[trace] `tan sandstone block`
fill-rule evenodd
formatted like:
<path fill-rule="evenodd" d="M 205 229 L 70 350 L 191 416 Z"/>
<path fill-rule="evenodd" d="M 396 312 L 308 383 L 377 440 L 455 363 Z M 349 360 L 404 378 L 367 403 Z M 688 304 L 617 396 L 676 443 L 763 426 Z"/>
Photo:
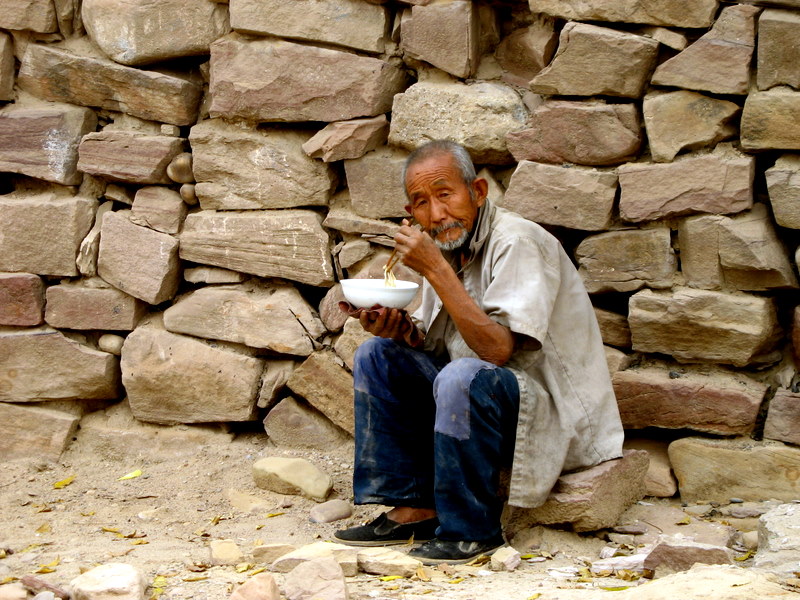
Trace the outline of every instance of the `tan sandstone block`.
<path fill-rule="evenodd" d="M 739 212 L 752 206 L 755 159 L 730 147 L 719 147 L 713 154 L 683 156 L 670 163 L 629 163 L 618 167 L 619 180 L 621 191 L 619 208 L 621 217 L 627 221 L 639 222 L 695 212 L 704 212 L 721 214 Z"/>
<path fill-rule="evenodd" d="M 652 76 L 652 84 L 707 91 L 719 94 L 747 94 L 750 77 L 750 65 L 755 44 L 755 22 L 760 9 L 756 7 L 741 4 L 724 8 L 710 31 L 705 34 L 679 54 L 658 66 Z"/>
<path fill-rule="evenodd" d="M 503 84 L 483 81 L 468 85 L 461 83 L 419 82 L 394 97 L 389 138 L 390 144 L 411 150 L 431 139 L 445 138 L 464 144 L 475 162 L 485 164 L 511 164 L 513 160 L 508 150 L 505 138 L 508 133 L 525 126 L 528 113 L 527 109 L 514 88 Z"/>
<path fill-rule="evenodd" d="M 44 299 L 44 283 L 39 276 L 28 273 L 0 273 L 0 325 L 17 326 L 35 326 L 43 323 Z"/>
<path fill-rule="evenodd" d="M 5 101 L 14 100 L 15 67 L 15 63 L 13 47 L 13 39 L 8 33 L 0 32 L 0 100 Z"/>
<path fill-rule="evenodd" d="M 764 429 L 764 438 L 800 445 L 800 394 L 785 390 L 778 390 L 770 402 Z"/>
<path fill-rule="evenodd" d="M 103 220 L 98 260 L 98 273 L 106 282 L 123 291 L 150 304 L 156 305 L 173 297 L 177 291 L 180 280 L 180 265 L 178 257 L 178 240 L 171 236 L 134 224 L 130 219 L 130 210 L 106 213 Z"/>
<path fill-rule="evenodd" d="M 127 336 L 121 355 L 122 381 L 125 387 L 133 414 L 140 421 L 159 423 L 198 423 L 222 421 L 248 421 L 254 418 L 257 393 L 264 362 L 243 346 L 235 346 L 218 342 L 211 344 L 197 338 L 173 334 L 165 330 L 159 316 L 153 316 L 142 321 L 138 327 Z"/>
<path fill-rule="evenodd" d="M 82 177 L 77 167 L 79 143 L 84 135 L 95 130 L 97 122 L 94 112 L 87 108 L 64 105 L 54 105 L 38 108 L 29 108 L 12 104 L 0 112 L 0 170 L 24 175 L 64 185 L 79 185 Z"/>
<path fill-rule="evenodd" d="M 312 210 L 284 209 L 285 210 L 228 212 L 202 211 L 188 215 L 180 239 L 180 258 L 198 263 L 217 266 L 264 277 L 277 277 L 317 286 L 333 285 L 333 268 L 329 234 L 321 227 L 322 217 Z"/>
<path fill-rule="evenodd" d="M 389 14 L 387 8 L 376 3 L 364 2 L 360 0 L 328 0 L 321 2 L 314 0 L 296 0 L 292 2 L 281 0 L 236 0 L 230 7 L 231 26 L 237 31 L 255 34 L 266 34 L 278 37 L 343 46 L 375 53 L 383 52 Z"/>
<path fill-rule="evenodd" d="M 617 186 L 617 175 L 611 171 L 538 163 L 524 160 L 519 162 L 510 180 L 505 194 L 498 204 L 538 223 L 591 231 L 603 230 L 611 225 Z"/>
<path fill-rule="evenodd" d="M 530 89 L 536 93 L 547 94 L 586 96 L 602 95 L 635 98 L 642 96 L 649 76 L 657 58 L 658 42 L 647 37 L 586 23 L 568 22 L 561 31 L 557 53 L 551 63 L 530 81 Z"/>
<path fill-rule="evenodd" d="M 687 503 L 708 502 L 728 502 L 731 497 L 755 502 L 775 499 L 788 502 L 796 499 L 800 490 L 800 449 L 772 441 L 759 442 L 748 438 L 716 439 L 690 437 L 677 440 L 670 445 L 669 454 L 679 485 L 681 499 Z"/>
<path fill-rule="evenodd" d="M 349 372 L 338 362 L 334 353 L 325 349 L 314 353 L 296 369 L 292 373 L 287 385 L 294 393 L 306 399 L 309 403 L 326 416 L 334 423 L 352 435 L 354 431 L 353 396 L 353 379 Z"/>
<path fill-rule="evenodd" d="M 776 308 L 773 299 L 753 295 L 728 293 L 686 288 L 676 288 L 670 291 L 642 290 L 630 297 L 628 319 L 631 329 L 633 350 L 644 352 L 653 352 L 671 355 L 680 360 L 712 362 L 745 366 L 761 353 L 766 351 L 774 344 L 777 324 Z"/>
<path fill-rule="evenodd" d="M 47 100 L 101 108 L 125 113 L 144 119 L 178 125 L 195 123 L 202 90 L 200 85 L 183 78 L 121 65 L 94 53 L 85 46 L 73 49 L 53 45 L 29 44 L 22 59 L 18 75 L 18 86 L 40 98 Z"/>
<path fill-rule="evenodd" d="M 0 328 L 0 401 L 13 402 L 40 402 L 50 400 L 103 399 L 118 398 L 119 368 L 117 358 L 110 354 L 98 351 L 87 345 L 74 340 L 47 326 L 35 328 Z"/>
<path fill-rule="evenodd" d="M 800 155 L 787 153 L 780 156 L 772 167 L 768 168 L 765 173 L 770 203 L 776 223 L 783 227 L 794 229 L 800 229 Z"/>
<path fill-rule="evenodd" d="M 57 31 L 56 11 L 53 2 L 46 0 L 4 0 L 0 5 L 0 28 L 11 30 L 27 30 L 40 33 L 48 33 Z"/>
<path fill-rule="evenodd" d="M 622 458 L 611 460 L 578 472 L 563 474 L 559 478 L 545 503 L 538 508 L 526 509 L 510 507 L 504 518 L 505 524 L 504 529 L 516 531 L 534 524 L 558 524 L 567 525 L 575 531 L 591 531 L 613 526 L 625 510 L 644 496 L 644 480 L 648 466 L 647 452 L 634 450 L 624 450 Z"/>
<path fill-rule="evenodd" d="M 641 429 L 649 427 L 676 429 L 686 428 L 718 435 L 744 435 L 752 432 L 763 400 L 767 390 L 767 385 L 729 371 L 691 367 L 671 367 L 665 365 L 633 368 L 615 373 L 612 380 L 623 424 L 626 429 Z"/>
<path fill-rule="evenodd" d="M 579 272 L 589 293 L 612 291 L 622 292 L 635 290 L 645 286 L 652 288 L 667 288 L 672 286 L 677 268 L 677 262 L 671 244 L 670 231 L 668 227 L 655 227 L 641 230 L 623 230 L 606 232 L 587 237 L 579 244 L 574 253 L 579 265 Z"/>
<path fill-rule="evenodd" d="M 407 201 L 401 176 L 408 152 L 390 147 L 381 147 L 359 158 L 345 161 L 344 165 L 352 209 L 360 216 L 373 219 L 400 217 L 409 217 L 409 213 L 405 208 Z"/>
<path fill-rule="evenodd" d="M 684 218 L 678 226 L 678 240 L 681 256 L 681 271 L 688 286 L 705 289 L 721 289 L 724 281 L 719 256 L 719 228 L 724 217 L 720 215 L 700 215 Z"/>
<path fill-rule="evenodd" d="M 409 56 L 429 63 L 457 77 L 464 78 L 473 75 L 478 63 L 479 53 L 479 20 L 478 11 L 469 0 L 454 0 L 450 2 L 432 3 L 426 6 L 412 6 L 410 18 L 404 19 L 402 23 L 402 47 Z"/>
<path fill-rule="evenodd" d="M 635 104 L 610 104 L 600 101 L 581 101 L 547 100 L 533 111 L 528 122 L 529 128 L 508 133 L 507 139 L 508 147 L 515 159 L 559 164 L 567 162 L 583 165 L 613 165 L 635 158 L 642 141 L 638 113 Z"/>
<path fill-rule="evenodd" d="M 796 42 L 800 37 L 800 14 L 787 10 L 768 8 L 758 17 L 758 41 L 756 71 L 757 86 L 759 90 L 765 90 L 778 85 L 786 85 L 800 90 L 800 46 Z"/>
<path fill-rule="evenodd" d="M 221 119 L 204 120 L 193 127 L 189 137 L 193 152 L 193 168 L 196 181 L 195 190 L 203 210 L 271 209 L 327 205 L 337 180 L 335 173 L 329 166 L 308 156 L 301 147 L 310 137 L 309 132 L 283 129 L 253 129 L 227 123 Z"/>
<path fill-rule="evenodd" d="M 800 150 L 800 120 L 796 119 L 800 108 L 800 92 L 786 87 L 777 87 L 767 91 L 750 93 L 745 101 L 741 123 L 741 143 L 744 150 L 758 150 L 779 149 Z"/>
<path fill-rule="evenodd" d="M 167 184 L 171 183 L 166 170 L 172 159 L 184 150 L 186 142 L 183 138 L 177 138 L 169 136 L 151 135 L 134 131 L 106 130 L 84 136 L 78 149 L 79 155 L 78 170 L 114 181 L 148 184 Z"/>
<path fill-rule="evenodd" d="M 735 136 L 738 130 L 731 120 L 739 113 L 740 107 L 735 103 L 710 97 L 688 90 L 681 90 L 667 93 L 648 93 L 644 99 L 644 121 L 652 157 L 655 162 L 669 162 L 681 151 L 712 147 L 718 142 Z"/>
<path fill-rule="evenodd" d="M 16 192 L 0 197 L 0 240 L 0 270 L 26 272 L 33 274 L 71 277 L 77 275 L 76 256 L 82 240 L 91 228 L 98 202 L 93 198 L 66 195 L 53 192 L 38 193 Z"/>
<path fill-rule="evenodd" d="M 389 130 L 389 123 L 385 115 L 379 115 L 375 117 L 334 122 L 326 126 L 302 145 L 303 151 L 313 158 L 320 158 L 325 162 L 332 162 L 345 159 L 356 159 L 386 143 Z"/>
<path fill-rule="evenodd" d="M 169 331 L 203 338 L 223 340 L 284 354 L 307 356 L 314 350 L 316 339 L 321 338 L 326 331 L 316 312 L 302 297 L 295 287 L 281 283 L 259 283 L 255 281 L 237 285 L 203 287 L 182 297 L 164 312 L 164 326 Z"/>
<path fill-rule="evenodd" d="M 237 35 L 228 35 L 211 44 L 210 115 L 231 118 L 237 117 L 259 121 L 336 121 L 381 114 L 390 111 L 393 96 L 406 86 L 406 74 L 397 63 L 337 50 L 300 44 L 276 39 L 258 39 L 249 41 Z M 251 64 L 259 64 L 263 68 L 253 71 Z"/>
<path fill-rule="evenodd" d="M 596 307 L 595 306 L 594 311 L 600 328 L 601 334 L 604 344 L 617 347 L 625 348 L 629 348 L 631 344 L 631 338 L 630 329 L 626 316 L 622 314 Z"/>
<path fill-rule="evenodd" d="M 56 461 L 70 442 L 78 426 L 78 417 L 65 412 L 32 406 L 0 402 L 0 456 L 4 461 L 27 458 L 34 458 L 52 461 Z"/>
<path fill-rule="evenodd" d="M 137 190 L 130 215 L 131 222 L 144 226 L 163 233 L 178 233 L 187 213 L 187 208 L 179 193 L 166 187 L 156 186 L 146 186 Z"/>
<path fill-rule="evenodd" d="M 502 79 L 508 83 L 523 87 L 549 63 L 556 49 L 558 38 L 555 28 L 555 20 L 539 14 L 533 16 L 533 22 L 529 25 L 515 30 L 502 40 L 495 51 L 494 56 L 503 70 Z"/>
<path fill-rule="evenodd" d="M 531 12 L 541 12 L 569 20 L 609 21 L 629 23 L 638 23 L 688 28 L 701 28 L 710 26 L 713 22 L 718 6 L 717 0 L 699 0 L 689 3 L 678 0 L 644 4 L 638 0 L 529 0 Z"/>
<path fill-rule="evenodd" d="M 46 294 L 47 301 L 45 319 L 51 327 L 66 329 L 128 331 L 133 330 L 138 322 L 147 312 L 147 304 L 115 288 L 110 287 L 102 281 L 90 280 L 81 280 L 77 282 L 68 282 L 48 287 Z"/>
<path fill-rule="evenodd" d="M 668 448 L 669 442 L 655 439 L 627 437 L 623 446 L 626 449 L 642 450 L 648 453 L 649 463 L 648 469 L 645 479 L 645 496 L 662 497 L 670 498 L 677 493 L 677 481 L 673 474 L 668 454 Z"/>
<path fill-rule="evenodd" d="M 187 56 L 207 54 L 211 42 L 230 31 L 228 11 L 225 6 L 211 2 L 199 2 L 192 0 L 162 0 L 154 3 L 141 0 L 83 0 L 81 11 L 82 21 L 90 37 L 106 55 L 116 62 L 127 65 L 142 65 Z"/>
<path fill-rule="evenodd" d="M 289 395 L 271 409 L 264 420 L 264 428 L 271 441 L 279 446 L 299 448 L 308 448 L 320 450 L 330 450 L 339 446 L 350 438 L 347 434 L 319 412 L 304 403 L 302 404 Z"/>

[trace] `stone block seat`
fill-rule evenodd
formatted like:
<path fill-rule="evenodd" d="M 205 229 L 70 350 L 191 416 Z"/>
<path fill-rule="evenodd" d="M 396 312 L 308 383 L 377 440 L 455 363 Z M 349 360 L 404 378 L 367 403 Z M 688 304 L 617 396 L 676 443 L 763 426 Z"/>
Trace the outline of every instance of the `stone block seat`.
<path fill-rule="evenodd" d="M 503 515 L 503 529 L 510 540 L 518 532 L 536 525 L 556 525 L 566 527 L 576 532 L 594 531 L 614 526 L 626 509 L 645 496 L 645 480 L 649 463 L 648 452 L 640 450 L 624 450 L 621 458 L 604 462 L 589 468 L 562 474 L 557 481 L 544 504 L 536 508 L 521 508 L 506 505 Z"/>

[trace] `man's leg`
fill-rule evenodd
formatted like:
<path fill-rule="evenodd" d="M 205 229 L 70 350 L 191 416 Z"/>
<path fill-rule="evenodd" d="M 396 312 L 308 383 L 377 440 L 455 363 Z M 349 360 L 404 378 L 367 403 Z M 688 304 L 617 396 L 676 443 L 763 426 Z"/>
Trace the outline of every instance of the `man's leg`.
<path fill-rule="evenodd" d="M 438 555 L 443 551 L 454 550 L 454 559 L 462 558 L 458 555 L 503 544 L 500 523 L 503 501 L 498 494 L 500 469 L 511 463 L 513 452 L 519 406 L 519 390 L 516 378 L 512 372 L 478 359 L 460 359 L 449 364 L 441 372 L 433 385 L 437 408 L 435 423 L 435 500 L 440 523 L 436 540 L 428 544 L 440 547 L 428 548 L 428 554 Z M 411 554 L 421 554 L 416 558 L 438 558 L 427 555 L 424 546 Z M 446 542 L 478 542 L 460 546 Z"/>
<path fill-rule="evenodd" d="M 435 411 L 433 396 L 433 382 L 440 369 L 427 354 L 376 336 L 359 346 L 354 362 L 355 416 L 355 462 L 353 484 L 355 501 L 358 505 L 371 503 L 399 507 L 387 514 L 397 522 L 416 521 L 415 515 L 430 520 L 422 532 L 425 539 L 432 538 L 436 523 L 428 518 L 434 516 L 433 478 L 433 426 Z M 367 526 L 336 532 L 336 539 L 353 543 L 366 543 L 376 528 L 379 532 L 372 537 L 402 537 L 409 528 L 392 531 L 394 521 L 384 519 Z"/>

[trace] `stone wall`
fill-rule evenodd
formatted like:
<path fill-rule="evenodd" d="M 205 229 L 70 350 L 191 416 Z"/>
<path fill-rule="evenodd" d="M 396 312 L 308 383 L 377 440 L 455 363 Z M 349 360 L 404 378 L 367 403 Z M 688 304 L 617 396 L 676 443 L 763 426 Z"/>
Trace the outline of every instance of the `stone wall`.
<path fill-rule="evenodd" d="M 405 205 L 398 175 L 407 152 L 430 138 L 449 137 L 468 147 L 498 202 L 551 229 L 573 255 L 596 305 L 629 445 L 651 452 L 650 494 L 670 496 L 677 488 L 686 501 L 800 497 L 800 379 L 800 314 L 797 272 L 800 219 L 800 1 L 761 2 L 590 0 L 475 1 L 285 0 L 0 0 L 0 342 L 0 449 L 5 457 L 58 458 L 88 410 L 129 411 L 138 422 L 165 424 L 259 422 L 275 443 L 325 449 L 353 435 L 351 357 L 365 334 L 336 308 L 343 277 L 380 277 Z"/>

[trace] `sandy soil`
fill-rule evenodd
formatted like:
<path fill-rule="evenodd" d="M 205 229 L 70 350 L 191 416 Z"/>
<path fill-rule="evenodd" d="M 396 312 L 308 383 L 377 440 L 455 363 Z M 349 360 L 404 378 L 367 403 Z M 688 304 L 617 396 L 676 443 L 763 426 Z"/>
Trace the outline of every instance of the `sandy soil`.
<path fill-rule="evenodd" d="M 269 543 L 286 543 L 298 546 L 330 538 L 334 530 L 366 520 L 379 512 L 381 507 L 356 507 L 352 518 L 329 524 L 311 523 L 308 512 L 316 502 L 297 496 L 285 496 L 257 488 L 252 480 L 252 464 L 262 456 L 303 456 L 332 476 L 335 482 L 332 498 L 351 499 L 352 444 L 346 444 L 329 452 L 305 451 L 272 447 L 265 434 L 254 431 L 235 432 L 195 427 L 161 428 L 150 426 L 121 430 L 104 421 L 93 424 L 84 418 L 85 425 L 57 463 L 26 460 L 0 464 L 0 506 L 3 512 L 0 542 L 0 582 L 7 583 L 32 574 L 51 584 L 64 587 L 81 572 L 105 562 L 124 562 L 139 568 L 151 584 L 150 597 L 204 600 L 226 599 L 234 588 L 268 566 L 253 562 L 251 551 L 256 546 Z M 558 588 L 612 588 L 636 584 L 615 579 L 582 577 L 575 571 L 597 558 L 602 542 L 596 538 L 575 536 L 574 543 L 551 556 L 526 559 L 515 572 L 491 572 L 487 566 L 428 568 L 420 578 L 386 581 L 369 574 L 347 579 L 351 599 L 479 598 L 530 599 L 543 590 Z M 237 565 L 212 565 L 209 543 L 221 539 L 233 539 L 245 555 Z M 141 475 L 122 480 L 125 475 L 139 471 Z"/>

